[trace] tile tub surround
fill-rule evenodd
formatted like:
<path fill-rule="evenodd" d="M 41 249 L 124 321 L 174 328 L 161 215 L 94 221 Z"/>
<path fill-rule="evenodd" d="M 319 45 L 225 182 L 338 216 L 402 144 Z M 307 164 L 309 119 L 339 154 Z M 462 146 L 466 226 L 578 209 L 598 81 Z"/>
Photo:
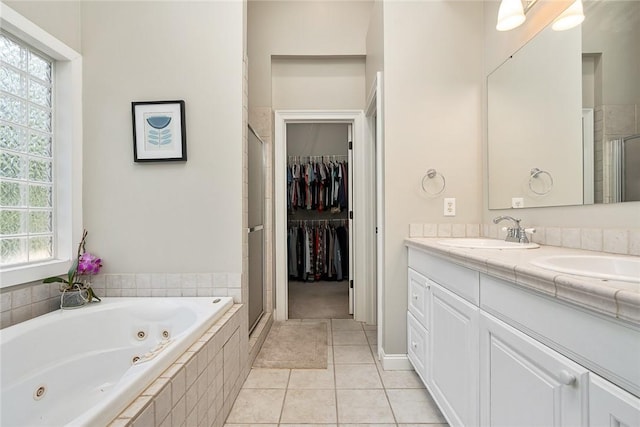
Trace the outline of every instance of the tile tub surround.
<path fill-rule="evenodd" d="M 241 296 L 242 275 L 238 273 L 218 272 L 214 273 L 148 273 L 126 274 L 100 274 L 92 278 L 92 286 L 98 296 L 117 297 L 167 297 L 226 296 L 232 296 L 235 303 L 242 303 Z M 45 284 L 39 281 L 5 288 L 0 291 L 0 328 L 7 327 L 53 311 L 60 308 L 60 295 L 58 283 Z"/>
<path fill-rule="evenodd" d="M 633 255 L 640 256 L 640 229 L 590 228 L 556 227 L 538 227 L 524 223 L 525 228 L 535 228 L 536 232 L 531 235 L 531 241 L 543 245 L 571 248 L 625 255 Z M 507 233 L 501 229 L 505 225 L 485 224 L 438 224 L 434 223 L 428 224 L 415 223 L 409 225 L 409 238 L 428 237 L 439 237 L 443 238 L 456 237 L 482 237 L 504 239 Z"/>
<path fill-rule="evenodd" d="M 226 421 L 226 427 L 246 427 L 250 425 L 293 427 L 297 425 L 330 427 L 359 425 L 363 427 L 374 424 L 378 427 L 420 425 L 427 427 L 447 426 L 445 420 L 417 375 L 414 371 L 384 371 L 374 356 L 377 346 L 377 328 L 348 319 L 325 320 L 329 332 L 328 365 L 326 369 L 282 369 L 252 368 Z M 295 319 L 288 322 L 320 321 L 317 319 Z"/>
<path fill-rule="evenodd" d="M 438 244 L 438 238 L 409 238 L 404 241 L 407 246 L 426 251 L 431 254 L 445 258 L 449 261 L 513 283 L 517 285 L 605 315 L 640 325 L 640 285 L 628 282 L 605 280 L 560 273 L 534 266 L 529 262 L 537 257 L 556 255 L 595 255 L 590 251 L 541 245 L 538 249 L 509 250 L 485 249 L 473 249 L 446 247 Z"/>
<path fill-rule="evenodd" d="M 247 360 L 246 338 L 243 343 L 241 328 L 247 324 L 241 321 L 241 317 L 246 315 L 244 305 L 235 304 L 196 342 L 111 423 L 110 427 L 131 426 L 221 426 L 228 414 L 248 371 L 245 367 Z"/>

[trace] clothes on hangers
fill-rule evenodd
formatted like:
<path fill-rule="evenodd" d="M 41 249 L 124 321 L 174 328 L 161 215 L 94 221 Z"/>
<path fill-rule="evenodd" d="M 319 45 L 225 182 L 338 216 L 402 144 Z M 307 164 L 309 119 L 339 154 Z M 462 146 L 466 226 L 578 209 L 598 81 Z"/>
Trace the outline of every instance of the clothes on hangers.
<path fill-rule="evenodd" d="M 340 281 L 349 278 L 348 251 L 348 227 L 346 222 L 336 226 L 325 221 L 310 220 L 312 221 L 293 221 L 289 224 L 287 241 L 288 251 L 288 270 L 290 278 L 306 281 L 333 280 Z"/>
<path fill-rule="evenodd" d="M 296 158 L 290 159 L 287 169 L 287 186 L 288 190 L 287 205 L 289 212 L 292 213 L 299 209 L 323 211 L 329 210 L 335 213 L 345 210 L 348 206 L 348 161 L 310 160 L 302 163 Z"/>

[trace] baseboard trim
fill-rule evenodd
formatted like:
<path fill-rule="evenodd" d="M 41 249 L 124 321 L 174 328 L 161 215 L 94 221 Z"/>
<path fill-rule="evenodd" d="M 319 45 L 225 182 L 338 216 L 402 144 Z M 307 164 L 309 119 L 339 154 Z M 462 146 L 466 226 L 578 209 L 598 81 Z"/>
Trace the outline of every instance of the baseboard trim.
<path fill-rule="evenodd" d="M 382 366 L 385 371 L 402 371 L 413 370 L 411 363 L 408 358 L 407 354 L 385 354 L 384 350 L 381 347 L 379 350 L 379 355 Z"/>

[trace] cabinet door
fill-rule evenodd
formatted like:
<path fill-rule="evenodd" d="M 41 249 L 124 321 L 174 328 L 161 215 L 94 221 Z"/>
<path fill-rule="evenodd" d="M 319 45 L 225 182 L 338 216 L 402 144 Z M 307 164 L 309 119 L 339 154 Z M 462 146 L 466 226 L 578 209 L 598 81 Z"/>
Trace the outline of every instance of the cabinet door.
<path fill-rule="evenodd" d="M 625 391 L 613 384 L 593 374 L 590 374 L 589 395 L 589 426 L 594 427 L 627 427 L 640 426 L 640 399 Z"/>
<path fill-rule="evenodd" d="M 514 328 L 483 312 L 480 317 L 480 402 L 481 421 L 483 426 L 507 427 L 526 426 L 586 426 L 588 371 L 584 368 Z"/>
<path fill-rule="evenodd" d="M 428 279 L 414 270 L 410 268 L 408 270 L 408 309 L 421 324 L 428 330 L 429 328 L 428 322 L 429 290 L 430 287 Z"/>
<path fill-rule="evenodd" d="M 431 324 L 430 337 L 431 356 L 426 363 L 430 363 L 428 384 L 434 398 L 452 426 L 478 426 L 478 323 L 479 309 L 456 295 L 433 283 L 431 287 Z"/>

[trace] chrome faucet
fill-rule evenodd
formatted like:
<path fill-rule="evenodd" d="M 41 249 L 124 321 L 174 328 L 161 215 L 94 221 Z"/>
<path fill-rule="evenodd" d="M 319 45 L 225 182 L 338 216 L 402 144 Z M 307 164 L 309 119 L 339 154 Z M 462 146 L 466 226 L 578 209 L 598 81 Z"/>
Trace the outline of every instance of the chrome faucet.
<path fill-rule="evenodd" d="M 493 219 L 493 221 L 496 224 L 504 220 L 510 220 L 514 222 L 514 227 L 507 227 L 507 235 L 504 241 L 512 242 L 525 243 L 529 243 L 529 240 L 526 234 L 526 230 L 520 226 L 520 221 L 522 220 L 514 218 L 510 216 L 499 216 Z"/>

